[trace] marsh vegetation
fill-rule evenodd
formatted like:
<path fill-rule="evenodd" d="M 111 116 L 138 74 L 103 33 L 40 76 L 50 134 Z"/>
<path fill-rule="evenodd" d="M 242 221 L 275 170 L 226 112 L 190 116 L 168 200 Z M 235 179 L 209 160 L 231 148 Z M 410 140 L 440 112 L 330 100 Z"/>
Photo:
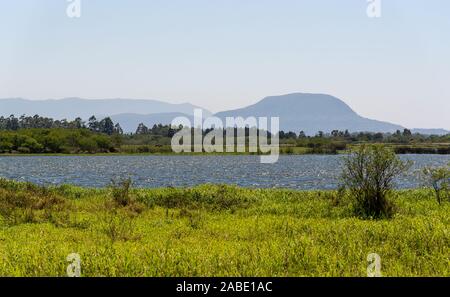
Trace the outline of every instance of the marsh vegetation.
<path fill-rule="evenodd" d="M 431 189 L 394 191 L 391 198 L 397 209 L 390 219 L 369 219 L 358 216 L 358 207 L 348 191 L 304 191 L 248 189 L 225 186 L 206 185 L 193 188 L 136 189 L 128 188 L 90 189 L 65 186 L 45 188 L 23 183 L 1 180 L 0 185 L 1 226 L 0 231 L 0 276 L 64 276 L 67 265 L 65 261 L 68 254 L 76 252 L 82 257 L 82 276 L 366 276 L 366 255 L 375 252 L 382 256 L 383 276 L 449 276 L 449 244 L 450 202 L 438 204 Z"/>

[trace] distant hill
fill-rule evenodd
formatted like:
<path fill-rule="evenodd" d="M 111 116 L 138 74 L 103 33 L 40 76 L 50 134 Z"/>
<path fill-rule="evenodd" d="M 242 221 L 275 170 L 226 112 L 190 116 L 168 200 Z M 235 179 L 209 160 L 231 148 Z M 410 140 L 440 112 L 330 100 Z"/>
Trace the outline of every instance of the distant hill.
<path fill-rule="evenodd" d="M 241 116 L 245 118 L 250 116 L 259 117 L 280 117 L 280 129 L 286 131 L 292 131 L 297 133 L 302 130 L 309 135 L 313 135 L 320 131 L 328 133 L 334 130 L 344 130 L 348 129 L 351 132 L 393 132 L 404 129 L 402 126 L 390 123 L 365 118 L 360 116 L 341 100 L 330 95 L 318 94 L 295 93 L 293 94 L 267 97 L 255 104 L 244 108 L 217 113 L 216 116 L 221 118 Z"/>
<path fill-rule="evenodd" d="M 30 100 L 19 98 L 9 98 L 7 99 L 0 99 L 0 116 L 8 116 L 12 114 L 19 116 L 23 114 L 32 116 L 36 114 L 57 119 L 72 119 L 79 117 L 83 119 L 88 119 L 91 115 L 102 116 L 109 116 L 127 113 L 144 115 L 162 113 L 181 113 L 189 115 L 193 115 L 193 110 L 198 107 L 188 103 L 180 104 L 172 104 L 156 100 L 120 99 L 96 99 L 96 100 L 77 98 L 68 98 L 56 100 Z M 211 114 L 210 112 L 203 110 L 206 116 Z"/>
<path fill-rule="evenodd" d="M 226 117 L 269 117 L 278 116 L 280 120 L 280 126 L 281 130 L 298 133 L 302 130 L 309 135 L 315 135 L 319 130 L 329 134 L 332 130 L 348 130 L 352 132 L 392 132 L 405 129 L 401 125 L 364 118 L 351 109 L 345 102 L 333 96 L 321 94 L 294 93 L 286 95 L 267 97 L 255 104 L 244 108 L 216 113 L 216 116 L 222 118 L 224 122 Z M 150 127 L 156 124 L 170 124 L 174 118 L 182 116 L 187 117 L 192 123 L 194 109 L 198 107 L 189 103 L 179 104 L 172 104 L 156 100 L 120 99 L 96 99 L 68 98 L 56 100 L 30 100 L 19 98 L 9 98 L 0 100 L 0 116 L 8 116 L 13 114 L 18 117 L 23 114 L 31 116 L 36 114 L 57 119 L 65 118 L 71 120 L 77 117 L 87 120 L 90 116 L 94 115 L 98 118 L 109 116 L 116 122 L 120 123 L 125 133 L 134 132 L 140 122 Z M 450 132 L 443 129 L 412 129 L 413 133 L 442 135 Z M 207 117 L 212 114 L 203 108 L 203 116 Z"/>
<path fill-rule="evenodd" d="M 438 135 L 440 136 L 450 134 L 450 131 L 443 129 L 426 129 L 414 128 L 416 129 L 411 129 L 411 132 L 414 133 L 418 133 L 424 135 Z"/>

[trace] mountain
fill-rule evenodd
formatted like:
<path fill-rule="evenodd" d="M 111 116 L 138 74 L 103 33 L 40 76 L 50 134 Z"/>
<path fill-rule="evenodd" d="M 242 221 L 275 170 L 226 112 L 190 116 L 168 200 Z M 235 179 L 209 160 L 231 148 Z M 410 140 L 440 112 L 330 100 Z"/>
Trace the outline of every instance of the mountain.
<path fill-rule="evenodd" d="M 225 124 L 225 117 L 271 117 L 278 116 L 280 120 L 280 130 L 291 131 L 298 133 L 302 130 L 309 135 L 313 135 L 320 131 L 328 133 L 334 130 L 348 130 L 352 132 L 366 131 L 371 132 L 392 132 L 405 129 L 402 126 L 390 123 L 365 118 L 359 115 L 341 100 L 333 96 L 321 94 L 295 93 L 286 95 L 267 97 L 255 104 L 244 108 L 216 113 L 216 116 L 222 119 Z M 114 122 L 119 122 L 126 133 L 135 131 L 140 122 L 150 127 L 157 123 L 169 124 L 177 117 L 186 117 L 193 123 L 193 110 L 200 107 L 187 103 L 181 104 L 172 104 L 156 100 L 120 99 L 100 99 L 92 100 L 77 98 L 68 98 L 56 100 L 52 99 L 46 100 L 30 100 L 19 98 L 11 98 L 9 99 L 0 99 L 0 116 L 8 116 L 12 114 L 19 116 L 23 114 L 28 115 L 39 115 L 59 119 L 65 118 L 71 120 L 77 117 L 87 120 L 90 116 L 94 115 L 98 118 L 110 116 Z M 412 129 L 412 133 L 444 135 L 450 132 L 443 129 Z M 211 116 L 210 112 L 203 108 L 203 117 Z"/>
<path fill-rule="evenodd" d="M 351 109 L 348 105 L 338 98 L 329 95 L 321 94 L 295 93 L 286 95 L 267 97 L 255 104 L 244 108 L 217 113 L 216 116 L 223 120 L 227 117 L 275 117 L 279 117 L 281 130 L 298 132 L 302 130 L 308 135 L 313 135 L 320 131 L 328 133 L 334 130 L 344 130 L 348 129 L 351 132 L 392 132 L 405 129 L 402 126 L 390 123 L 365 118 L 359 115 Z"/>
<path fill-rule="evenodd" d="M 415 128 L 410 130 L 413 133 L 418 133 L 424 135 L 438 135 L 440 136 L 450 134 L 450 131 L 443 129 L 429 129 Z"/>
<path fill-rule="evenodd" d="M 162 113 L 181 113 L 189 115 L 193 115 L 193 110 L 198 107 L 188 103 L 180 104 L 172 104 L 156 100 L 120 99 L 102 99 L 90 100 L 79 98 L 68 98 L 56 100 L 52 99 L 46 100 L 30 100 L 19 98 L 11 98 L 7 99 L 0 99 L 0 116 L 8 116 L 12 114 L 19 116 L 23 114 L 32 116 L 36 114 L 57 119 L 61 119 L 65 118 L 70 120 L 79 117 L 86 120 L 93 115 L 100 117 L 110 116 L 127 113 L 144 115 Z M 204 115 L 207 116 L 212 113 L 204 110 Z"/>

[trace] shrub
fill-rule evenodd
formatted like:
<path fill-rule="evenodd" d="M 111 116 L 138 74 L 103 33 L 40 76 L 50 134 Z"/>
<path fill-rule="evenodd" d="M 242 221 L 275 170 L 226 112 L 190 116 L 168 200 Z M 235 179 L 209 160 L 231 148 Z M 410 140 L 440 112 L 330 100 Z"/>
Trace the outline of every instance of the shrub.
<path fill-rule="evenodd" d="M 78 140 L 79 144 L 80 150 L 84 152 L 92 153 L 96 152 L 98 148 L 97 146 L 97 142 L 91 138 L 83 138 Z"/>
<path fill-rule="evenodd" d="M 14 145 L 10 142 L 2 140 L 1 142 L 0 140 L 0 153 L 11 152 L 11 149 L 12 151 Z"/>
<path fill-rule="evenodd" d="M 112 180 L 111 185 L 111 191 L 113 200 L 117 203 L 117 205 L 125 207 L 132 203 L 132 199 L 130 195 L 130 191 L 132 184 L 132 182 L 130 178 L 126 179 L 125 179 L 118 181 L 116 181 Z"/>
<path fill-rule="evenodd" d="M 369 145 L 371 146 L 362 145 L 348 156 L 344 158 L 344 168 L 341 176 L 343 185 L 348 188 L 352 196 L 355 200 L 355 210 L 357 215 L 367 218 L 374 218 L 391 217 L 394 211 L 393 206 L 388 197 L 394 186 L 394 178 L 398 175 L 404 172 L 410 167 L 411 163 L 401 161 L 393 151 L 381 145 Z"/>
<path fill-rule="evenodd" d="M 131 193 L 132 181 L 129 177 L 128 179 L 124 179 L 119 181 L 112 181 L 110 188 L 111 188 L 112 203 L 114 204 L 107 208 L 112 208 L 119 207 L 124 208 L 131 215 L 135 215 L 140 213 L 144 211 L 144 205 L 136 200 L 136 199 Z"/>
<path fill-rule="evenodd" d="M 157 195 L 150 195 L 141 199 L 145 203 L 149 206 L 159 206 L 167 209 L 204 209 L 212 211 L 222 211 L 226 210 L 230 211 L 234 211 L 238 209 L 247 208 L 257 200 L 252 196 L 244 194 L 235 187 L 234 186 L 218 185 L 205 185 L 200 187 L 183 189 L 177 188 L 169 188 Z"/>
<path fill-rule="evenodd" d="M 427 168 L 429 167 L 423 169 L 423 174 L 428 185 L 432 187 L 435 193 L 436 198 L 439 204 L 443 201 L 447 200 L 449 198 L 450 172 L 450 162 L 447 167 L 435 168 Z"/>
<path fill-rule="evenodd" d="M 107 213 L 104 219 L 103 228 L 103 232 L 108 236 L 112 243 L 119 241 L 130 241 L 137 240 L 141 237 L 135 233 L 135 223 L 133 218 L 130 218 L 126 213 L 120 212 L 111 212 Z"/>
<path fill-rule="evenodd" d="M 96 143 L 96 147 L 102 151 L 105 152 L 114 151 L 114 148 L 111 141 L 107 136 L 103 135 L 95 135 L 93 138 L 93 139 Z"/>
<path fill-rule="evenodd" d="M 26 183 L 22 184 L 8 181 L 0 179 L 0 216 L 7 225 L 15 225 L 23 223 L 30 223 L 38 220 L 38 215 L 36 214 L 49 213 L 55 211 L 61 211 L 65 206 L 65 199 L 52 193 L 46 187 L 41 187 Z"/>
<path fill-rule="evenodd" d="M 281 152 L 285 154 L 294 154 L 294 151 L 292 147 L 285 147 L 287 148 L 283 148 Z"/>
<path fill-rule="evenodd" d="M 199 210 L 192 211 L 185 208 L 182 208 L 179 212 L 178 217 L 183 218 L 187 218 L 188 220 L 188 225 L 193 229 L 199 229 L 203 227 L 204 223 L 202 212 Z"/>

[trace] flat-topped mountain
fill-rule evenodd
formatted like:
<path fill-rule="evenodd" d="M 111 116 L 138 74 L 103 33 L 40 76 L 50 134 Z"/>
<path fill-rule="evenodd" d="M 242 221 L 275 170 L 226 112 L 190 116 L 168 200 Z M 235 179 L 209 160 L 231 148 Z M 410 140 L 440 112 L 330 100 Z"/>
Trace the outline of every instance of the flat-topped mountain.
<path fill-rule="evenodd" d="M 280 129 L 286 131 L 292 131 L 297 133 L 302 130 L 307 134 L 313 135 L 319 131 L 328 132 L 335 130 L 344 130 L 348 129 L 351 132 L 361 131 L 374 132 L 393 132 L 404 129 L 402 126 L 390 123 L 365 118 L 359 115 L 355 112 L 343 101 L 333 96 L 321 94 L 294 93 L 292 94 L 267 97 L 255 104 L 244 108 L 217 113 L 216 116 L 221 118 L 241 116 L 245 118 L 250 116 L 259 117 L 279 117 L 280 121 Z"/>

